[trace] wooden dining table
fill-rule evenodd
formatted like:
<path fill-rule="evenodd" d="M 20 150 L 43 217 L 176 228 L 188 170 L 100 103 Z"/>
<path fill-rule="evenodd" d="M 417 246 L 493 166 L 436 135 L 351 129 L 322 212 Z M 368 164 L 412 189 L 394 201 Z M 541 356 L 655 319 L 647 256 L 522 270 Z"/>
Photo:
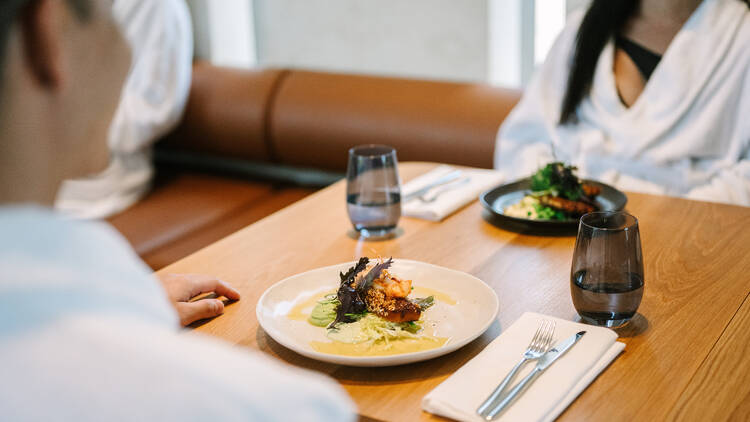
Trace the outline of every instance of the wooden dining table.
<path fill-rule="evenodd" d="M 257 350 L 292 365 L 327 374 L 337 380 L 355 401 L 361 420 L 407 421 L 440 419 L 421 410 L 421 400 L 425 395 L 472 358 L 527 310 L 570 320 L 578 320 L 571 300 L 569 279 L 575 236 L 540 236 L 502 229 L 491 223 L 477 200 L 440 222 L 401 217 L 398 237 L 381 241 L 366 241 L 354 235 L 345 206 L 345 184 L 342 180 L 159 271 L 163 273 L 201 273 L 215 275 L 241 290 L 242 300 L 227 306 L 224 315 L 194 327 L 196 331 L 223 339 L 237 347 Z M 644 296 L 637 315 L 626 327 L 617 332 L 626 346 L 624 352 L 568 407 L 559 420 L 750 420 L 750 208 L 628 192 L 627 211 L 639 218 L 644 258 Z M 348 367 L 319 362 L 299 355 L 275 342 L 260 328 L 255 314 L 257 300 L 269 286 L 289 276 L 315 268 L 351 261 L 363 255 L 414 259 L 466 272 L 484 281 L 496 291 L 500 302 L 498 318 L 483 335 L 459 350 L 439 358 L 402 366 L 375 368 Z M 437 166 L 433 163 L 411 162 L 399 164 L 404 182 Z"/>

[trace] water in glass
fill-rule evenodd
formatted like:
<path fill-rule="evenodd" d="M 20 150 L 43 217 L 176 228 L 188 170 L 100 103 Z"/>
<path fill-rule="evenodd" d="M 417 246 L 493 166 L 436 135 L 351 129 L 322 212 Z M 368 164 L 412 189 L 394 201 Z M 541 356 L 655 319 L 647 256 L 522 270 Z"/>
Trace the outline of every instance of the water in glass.
<path fill-rule="evenodd" d="M 347 208 L 350 219 L 355 229 L 361 236 L 370 238 L 383 237 L 393 234 L 401 215 L 401 188 L 398 174 L 396 152 L 394 148 L 382 145 L 364 145 L 350 149 L 347 173 Z"/>
<path fill-rule="evenodd" d="M 584 215 L 580 220 L 571 273 L 571 293 L 574 306 L 584 322 L 609 327 L 616 327 L 624 324 L 634 316 L 640 304 L 643 293 L 644 284 L 642 254 L 638 222 L 632 215 L 622 212 L 597 212 Z"/>

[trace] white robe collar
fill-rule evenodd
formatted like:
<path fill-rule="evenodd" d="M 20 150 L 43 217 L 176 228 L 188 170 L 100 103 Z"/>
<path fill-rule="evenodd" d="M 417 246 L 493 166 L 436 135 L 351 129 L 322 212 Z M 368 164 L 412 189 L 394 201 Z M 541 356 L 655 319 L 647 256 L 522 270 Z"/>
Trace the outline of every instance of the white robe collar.
<path fill-rule="evenodd" d="M 618 94 L 613 71 L 614 55 L 614 39 L 607 43 L 599 58 L 589 99 L 584 101 L 579 109 L 579 119 L 593 119 L 599 127 L 611 129 L 609 135 L 630 138 L 627 142 L 618 143 L 626 148 L 619 152 L 629 157 L 637 156 L 661 136 L 669 132 L 694 102 L 716 70 L 727 57 L 747 12 L 747 6 L 736 0 L 704 0 L 675 36 L 636 102 L 629 108 L 623 105 Z M 646 121 L 651 125 L 650 131 L 643 131 L 637 123 Z M 665 92 L 673 93 L 670 95 L 661 95 Z M 673 95 L 678 92 L 684 95 Z"/>

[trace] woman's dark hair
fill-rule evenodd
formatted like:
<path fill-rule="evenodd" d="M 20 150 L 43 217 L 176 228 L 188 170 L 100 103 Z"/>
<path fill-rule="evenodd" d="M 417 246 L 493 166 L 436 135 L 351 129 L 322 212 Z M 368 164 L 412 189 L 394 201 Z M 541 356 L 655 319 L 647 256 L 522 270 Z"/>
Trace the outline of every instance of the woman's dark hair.
<path fill-rule="evenodd" d="M 604 47 L 610 39 L 621 31 L 623 27 L 637 11 L 640 5 L 640 0 L 593 0 L 583 19 L 578 31 L 573 59 L 568 79 L 566 94 L 563 101 L 560 119 L 561 124 L 577 121 L 576 112 L 577 107 L 590 90 L 599 56 Z"/>
<path fill-rule="evenodd" d="M 560 124 L 577 122 L 576 110 L 583 98 L 589 94 L 598 59 L 604 47 L 611 38 L 621 32 L 624 26 L 630 18 L 634 16 L 640 6 L 640 0 L 593 0 L 583 19 L 577 35 L 574 55 L 568 79 L 566 91 L 562 105 L 560 119 Z M 743 1 L 750 7 L 750 0 Z"/>

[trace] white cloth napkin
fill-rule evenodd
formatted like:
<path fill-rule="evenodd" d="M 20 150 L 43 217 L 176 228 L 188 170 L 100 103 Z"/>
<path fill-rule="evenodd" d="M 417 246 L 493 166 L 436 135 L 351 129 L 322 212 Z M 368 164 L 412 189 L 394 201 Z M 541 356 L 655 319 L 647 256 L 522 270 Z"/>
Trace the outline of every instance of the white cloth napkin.
<path fill-rule="evenodd" d="M 494 170 L 476 169 L 468 169 L 462 168 L 460 177 L 453 182 L 433 188 L 427 195 L 439 194 L 434 202 L 425 202 L 416 197 L 402 203 L 402 212 L 404 216 L 426 219 L 432 221 L 440 221 L 467 204 L 477 199 L 482 192 L 500 184 L 503 179 L 502 174 Z M 442 165 L 410 181 L 402 186 L 402 198 L 424 187 L 457 169 L 446 165 Z"/>
<path fill-rule="evenodd" d="M 475 357 L 424 397 L 421 407 L 427 412 L 462 421 L 484 421 L 476 414 L 476 410 L 521 358 L 536 330 L 543 319 L 554 320 L 556 324 L 554 345 L 579 331 L 587 331 L 583 337 L 534 381 L 496 420 L 501 421 L 550 421 L 555 419 L 598 375 L 624 348 L 626 344 L 616 341 L 618 335 L 610 329 L 592 326 L 527 312 Z M 512 381 L 510 388 L 532 370 L 537 362 L 528 362 Z"/>

